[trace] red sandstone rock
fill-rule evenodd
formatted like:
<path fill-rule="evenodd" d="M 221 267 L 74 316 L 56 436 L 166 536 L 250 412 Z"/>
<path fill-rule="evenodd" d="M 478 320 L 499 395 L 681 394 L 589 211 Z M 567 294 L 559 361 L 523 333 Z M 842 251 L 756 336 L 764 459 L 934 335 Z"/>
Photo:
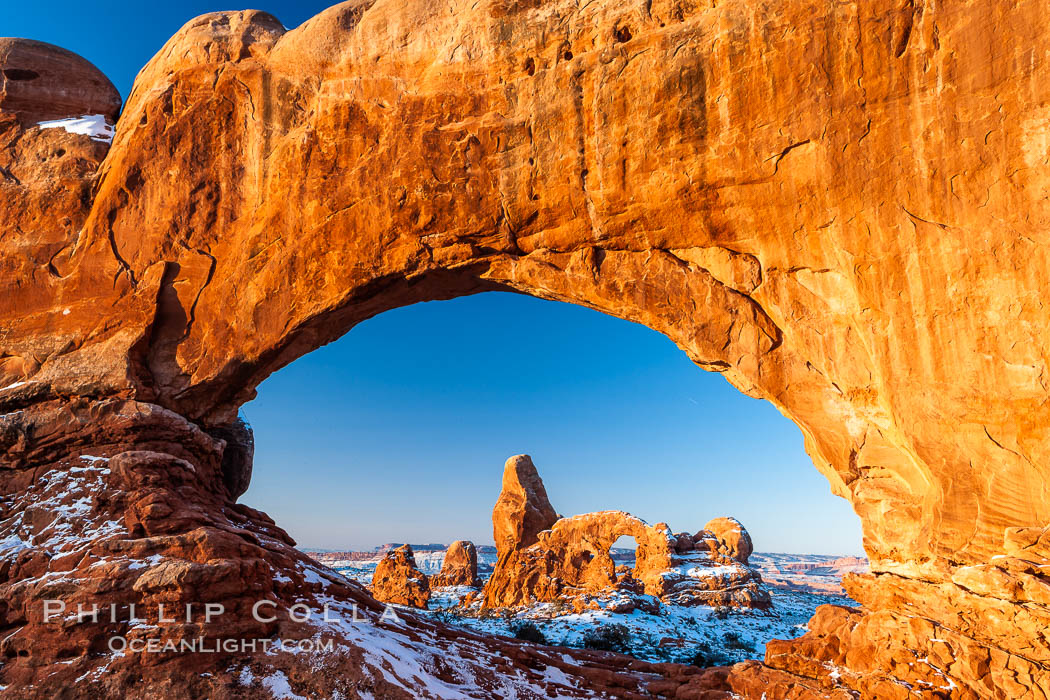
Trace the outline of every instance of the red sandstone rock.
<path fill-rule="evenodd" d="M 615 591 L 629 593 L 642 592 L 679 605 L 708 605 L 768 608 L 771 596 L 761 587 L 758 573 L 737 561 L 750 553 L 750 538 L 740 522 L 727 517 L 709 522 L 726 540 L 719 539 L 707 530 L 700 533 L 713 543 L 708 549 L 695 549 L 693 538 L 684 532 L 674 536 L 666 524 L 650 525 L 623 511 L 603 511 L 559 519 L 535 535 L 536 543 L 527 546 L 528 537 L 499 537 L 499 558 L 485 588 L 485 608 L 515 607 L 536 602 L 564 601 L 579 609 L 596 605 L 594 598 Z M 526 522 L 534 512 L 553 512 L 540 478 L 530 458 L 521 456 L 509 459 L 504 472 L 504 487 L 494 512 L 494 526 L 497 533 L 529 532 Z M 617 570 L 609 549 L 622 536 L 632 536 L 637 543 L 635 567 L 629 573 Z M 529 488 L 521 488 L 516 474 L 527 473 Z M 622 611 L 637 603 L 612 602 Z"/>
<path fill-rule="evenodd" d="M 529 546 L 537 541 L 538 533 L 551 527 L 559 517 L 549 502 L 544 486 L 529 455 L 517 455 L 508 459 L 505 464 L 502 482 L 502 489 L 493 510 L 493 530 L 495 543 L 499 552 L 507 551 Z"/>
<path fill-rule="evenodd" d="M 82 453 L 154 452 L 193 464 L 198 484 L 161 456 L 149 477 L 168 496 L 130 508 L 138 527 L 162 530 L 166 507 L 181 526 L 209 522 L 144 545 L 126 536 L 133 563 L 166 550 L 195 558 L 201 592 L 232 578 L 247 589 L 267 566 L 293 579 L 282 600 L 294 600 L 303 577 L 288 570 L 295 558 L 275 535 L 218 534 L 234 510 L 214 430 L 233 425 L 238 408 L 270 373 L 379 312 L 415 302 L 502 288 L 585 305 L 664 332 L 701 367 L 721 372 L 741 391 L 768 400 L 799 425 L 816 466 L 861 516 L 873 574 L 851 584 L 863 607 L 847 623 L 786 644 L 728 679 L 748 679 L 747 695 L 780 697 L 803 685 L 834 695 L 833 684 L 895 694 L 907 682 L 962 697 L 1038 697 L 1049 693 L 1045 529 L 1050 521 L 1050 405 L 1046 380 L 1048 247 L 1046 46 L 1050 44 L 1050 7 L 1035 0 L 720 3 L 485 2 L 447 12 L 423 0 L 354 2 L 336 6 L 291 32 L 259 12 L 217 13 L 189 24 L 144 68 L 120 120 L 113 145 L 35 122 L 116 108 L 115 93 L 78 59 L 19 40 L 2 61 L 20 74 L 5 75 L 0 116 L 0 411 L 4 538 L 20 527 L 45 528 L 49 516 L 36 508 L 28 525 L 14 525 L 50 472 L 75 468 Z M 52 562 L 34 539 L 4 570 L 4 629 L 10 644 L 49 639 L 35 658 L 8 654 L 0 684 L 33 682 L 45 694 L 104 662 L 76 650 L 104 644 L 104 635 L 81 627 L 53 635 L 25 610 L 41 573 L 58 574 L 81 554 Z M 155 666 L 137 656 L 109 665 L 108 695 L 164 681 L 171 697 L 221 697 L 226 685 L 199 680 L 228 660 Z M 75 530 L 90 543 L 132 486 L 105 480 L 83 493 L 97 516 Z M 121 600 L 131 576 L 122 573 L 103 594 Z M 211 439 L 187 449 L 171 436 L 195 436 L 189 425 Z M 261 514 L 239 516 L 273 530 Z M 372 694 L 398 696 L 390 682 Z"/>
<path fill-rule="evenodd" d="M 446 551 L 441 570 L 437 575 L 430 577 L 431 588 L 455 586 L 481 587 L 481 581 L 478 575 L 477 552 L 473 542 L 460 540 L 452 543 Z"/>
<path fill-rule="evenodd" d="M 41 42 L 15 38 L 0 38 L 0 111 L 15 116 L 26 125 L 42 121 L 89 115 L 103 115 L 112 125 L 116 122 L 122 102 L 119 93 L 109 80 L 88 61 L 62 48 Z"/>
<path fill-rule="evenodd" d="M 420 608 L 425 608 L 430 596 L 430 586 L 427 578 L 417 567 L 411 546 L 406 544 L 388 552 L 378 564 L 374 573 L 371 586 L 372 593 L 378 601 L 394 603 Z"/>
<path fill-rule="evenodd" d="M 746 565 L 753 550 L 752 542 L 748 532 L 735 518 L 727 517 L 721 517 L 709 521 L 704 527 L 704 531 L 711 533 L 719 543 L 719 552 Z M 702 533 L 697 533 L 698 538 Z"/>

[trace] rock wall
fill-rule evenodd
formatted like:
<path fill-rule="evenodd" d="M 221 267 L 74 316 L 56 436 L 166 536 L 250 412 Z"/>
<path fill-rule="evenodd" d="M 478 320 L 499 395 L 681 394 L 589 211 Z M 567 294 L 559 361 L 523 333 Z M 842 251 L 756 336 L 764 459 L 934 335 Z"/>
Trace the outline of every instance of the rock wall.
<path fill-rule="evenodd" d="M 138 453 L 164 431 L 150 416 L 164 410 L 207 436 L 235 425 L 237 408 L 268 374 L 380 312 L 414 302 L 500 288 L 580 304 L 649 326 L 673 339 L 701 368 L 720 372 L 745 393 L 771 401 L 800 427 L 813 462 L 861 517 L 873 572 L 846 584 L 863 607 L 767 655 L 766 662 L 729 677 L 745 693 L 780 697 L 778 688 L 910 688 L 960 697 L 1045 697 L 1048 685 L 1046 549 L 1050 415 L 1047 380 L 1048 81 L 1049 8 L 1037 0 L 786 2 L 597 2 L 488 0 L 439 6 L 422 0 L 354 0 L 333 7 L 291 32 L 264 12 L 214 13 L 188 23 L 139 74 L 112 141 L 36 123 L 93 113 L 100 131 L 115 114 L 115 93 L 104 77 L 67 52 L 16 39 L 0 46 L 0 437 L 3 537 L 22 537 L 36 482 L 107 445 Z M 218 518 L 234 497 L 198 456 L 163 447 L 207 476 L 185 500 Z M 5 647 L 43 632 L 21 603 L 4 608 Z M 0 684 L 48 664 L 9 651 Z M 164 551 L 182 552 L 193 520 L 175 519 Z M 31 574 L 4 561 L 4 601 Z M 135 420 L 98 420 L 125 401 Z M 115 482 L 92 496 L 117 504 Z"/>

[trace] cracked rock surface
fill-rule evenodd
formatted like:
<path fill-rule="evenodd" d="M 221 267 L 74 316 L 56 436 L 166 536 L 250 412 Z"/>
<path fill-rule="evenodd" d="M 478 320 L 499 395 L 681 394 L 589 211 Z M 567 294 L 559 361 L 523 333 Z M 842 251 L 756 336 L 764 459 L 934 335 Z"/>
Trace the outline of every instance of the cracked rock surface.
<path fill-rule="evenodd" d="M 716 678 L 746 697 L 1045 697 L 1048 691 L 1050 419 L 1047 367 L 1048 193 L 1050 8 L 1037 0 L 786 2 L 652 0 L 644 2 L 354 0 L 332 7 L 293 31 L 261 12 L 214 13 L 187 23 L 140 73 L 109 142 L 119 99 L 105 77 L 68 51 L 24 40 L 0 40 L 0 534 L 5 544 L 0 572 L 0 685 L 29 684 L 47 698 L 64 678 L 56 661 L 74 659 L 69 672 L 103 668 L 102 633 L 84 624 L 57 638 L 38 616 L 44 583 L 80 570 L 114 601 L 130 597 L 142 567 L 165 566 L 139 587 L 151 595 L 211 594 L 234 603 L 255 585 L 291 601 L 309 584 L 287 539 L 267 518 L 233 503 L 250 473 L 248 443 L 236 426 L 237 409 L 269 374 L 377 313 L 407 304 L 491 290 L 510 290 L 583 305 L 646 325 L 672 338 L 701 368 L 721 372 L 744 393 L 771 401 L 800 427 L 815 465 L 861 517 L 872 573 L 847 580 L 847 592 L 864 607 L 822 609 L 804 638 L 768 646 L 765 661 L 732 668 Z M 164 678 L 178 693 L 193 672 L 234 681 L 218 658 L 155 665 L 128 657 L 97 677 L 142 693 Z M 422 661 L 410 677 L 466 687 L 464 667 L 514 675 L 511 667 L 478 662 L 451 670 Z M 85 467 L 84 454 L 116 460 L 84 496 L 53 474 Z M 85 516 L 55 523 L 33 501 L 61 482 L 70 495 L 50 495 Z M 577 690 L 631 685 L 608 669 L 590 674 L 567 667 Z M 297 692 L 332 693 L 321 673 L 288 676 Z M 678 693 L 681 670 L 650 671 L 674 679 L 659 692 Z M 417 648 L 421 642 L 394 636 L 383 649 Z M 364 640 L 341 628 L 332 632 L 360 651 Z M 236 676 L 259 689 L 265 668 Z"/>

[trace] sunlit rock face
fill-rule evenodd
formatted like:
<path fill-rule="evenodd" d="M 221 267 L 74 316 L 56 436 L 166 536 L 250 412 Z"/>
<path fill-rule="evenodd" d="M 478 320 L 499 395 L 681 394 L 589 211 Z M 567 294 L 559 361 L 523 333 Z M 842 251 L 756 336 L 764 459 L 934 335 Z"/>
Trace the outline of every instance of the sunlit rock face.
<path fill-rule="evenodd" d="M 499 557 L 483 593 L 486 608 L 506 608 L 541 603 L 562 603 L 578 611 L 590 607 L 604 606 L 603 596 L 619 592 L 628 606 L 655 605 L 643 598 L 631 600 L 633 594 L 651 595 L 669 604 L 690 606 L 699 605 L 768 609 L 770 594 L 761 586 L 760 574 L 745 565 L 750 551 L 750 535 L 734 518 L 718 518 L 694 536 L 684 533 L 673 534 L 665 522 L 652 526 L 627 512 L 611 510 L 558 518 L 549 502 L 544 485 L 529 455 L 519 455 L 506 460 L 501 491 L 493 512 L 494 532 Z M 623 572 L 615 564 L 609 551 L 620 537 L 632 537 L 637 546 L 634 566 Z"/>
<path fill-rule="evenodd" d="M 430 585 L 427 577 L 418 569 L 411 546 L 406 544 L 387 552 L 376 568 L 373 576 L 371 590 L 377 601 L 393 603 L 424 609 L 430 597 Z"/>
<path fill-rule="evenodd" d="M 440 572 L 429 579 L 431 587 L 444 587 L 464 586 L 478 589 L 482 585 L 478 572 L 478 559 L 476 547 L 471 541 L 457 540 L 450 544 L 444 555 Z"/>
<path fill-rule="evenodd" d="M 505 461 L 500 494 L 492 511 L 493 536 L 498 552 L 509 551 L 530 546 L 537 542 L 540 532 L 550 529 L 559 518 L 550 502 L 544 485 L 532 460 L 529 455 L 515 455 Z"/>
<path fill-rule="evenodd" d="M 67 52 L 14 40 L 0 47 L 0 284 L 0 421 L 4 538 L 19 536 L 26 548 L 6 547 L 2 576 L 6 637 L 0 685 L 15 675 L 43 683 L 48 656 L 23 657 L 11 646 L 43 633 L 42 622 L 12 590 L 36 574 L 14 564 L 44 547 L 17 520 L 42 474 L 79 463 L 76 457 L 141 451 L 181 420 L 210 436 L 235 422 L 237 408 L 270 373 L 376 313 L 417 301 L 501 288 L 576 303 L 644 324 L 671 337 L 700 367 L 721 372 L 744 393 L 771 401 L 800 427 L 816 466 L 861 516 L 873 573 L 846 582 L 863 609 L 822 613 L 809 634 L 728 677 L 739 694 L 774 697 L 789 685 L 821 694 L 842 686 L 879 698 L 914 690 L 966 697 L 1040 697 L 1048 683 L 1046 548 L 1050 414 L 1047 379 L 1048 83 L 1045 79 L 1050 7 L 1038 1 L 917 2 L 597 2 L 487 0 L 450 6 L 415 0 L 341 3 L 291 32 L 263 12 L 219 13 L 192 21 L 141 72 L 109 146 L 105 129 L 117 102 L 108 81 Z M 213 469 L 161 439 L 159 451 L 195 465 L 197 477 L 163 487 L 216 518 L 234 496 Z M 185 544 L 193 519 L 176 519 L 155 553 L 197 557 L 204 573 L 212 560 Z M 224 558 L 288 567 L 280 557 L 233 549 Z M 114 508 L 116 483 L 105 481 L 90 508 Z M 101 421 L 115 401 L 130 402 L 133 418 Z M 104 637 L 82 627 L 78 638 L 96 649 Z M 44 129 L 39 121 L 76 121 Z"/>

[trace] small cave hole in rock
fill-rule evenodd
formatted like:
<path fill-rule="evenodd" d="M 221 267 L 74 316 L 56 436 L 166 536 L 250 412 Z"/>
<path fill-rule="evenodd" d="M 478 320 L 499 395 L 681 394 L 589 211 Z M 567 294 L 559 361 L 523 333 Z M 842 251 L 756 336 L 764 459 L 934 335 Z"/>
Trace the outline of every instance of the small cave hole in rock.
<path fill-rule="evenodd" d="M 40 74 L 32 70 L 12 68 L 7 68 L 2 71 L 3 75 L 8 79 L 14 81 L 31 81 L 40 77 Z"/>
<path fill-rule="evenodd" d="M 615 35 L 616 39 L 618 43 L 626 43 L 632 39 L 632 34 L 630 28 L 625 26 L 626 27 L 621 27 L 616 30 Z"/>
<path fill-rule="evenodd" d="M 531 58 L 527 58 L 524 64 L 524 71 L 530 76 L 534 76 L 536 68 L 534 59 L 530 57 Z"/>
<path fill-rule="evenodd" d="M 537 628 L 524 637 L 575 647 L 616 648 L 642 659 L 720 665 L 762 656 L 766 641 L 796 637 L 820 603 L 852 604 L 840 586 L 842 573 L 864 568 L 859 521 L 845 500 L 835 497 L 803 449 L 801 432 L 769 403 L 746 397 L 718 373 L 704 372 L 666 337 L 647 328 L 574 305 L 499 291 L 416 304 L 381 313 L 267 378 L 243 411 L 255 434 L 254 474 L 242 502 L 268 513 L 314 558 L 348 578 L 370 586 L 378 566 L 387 567 L 372 592 L 377 598 L 486 633 L 514 636 L 525 622 Z M 505 601 L 536 597 L 512 616 L 481 614 Z M 561 589 L 529 589 L 530 581 L 558 579 Z M 416 589 L 386 585 L 399 574 Z M 501 565 L 497 535 L 508 555 Z M 542 482 L 546 506 L 533 482 Z M 398 546 L 411 544 L 412 559 Z"/>

